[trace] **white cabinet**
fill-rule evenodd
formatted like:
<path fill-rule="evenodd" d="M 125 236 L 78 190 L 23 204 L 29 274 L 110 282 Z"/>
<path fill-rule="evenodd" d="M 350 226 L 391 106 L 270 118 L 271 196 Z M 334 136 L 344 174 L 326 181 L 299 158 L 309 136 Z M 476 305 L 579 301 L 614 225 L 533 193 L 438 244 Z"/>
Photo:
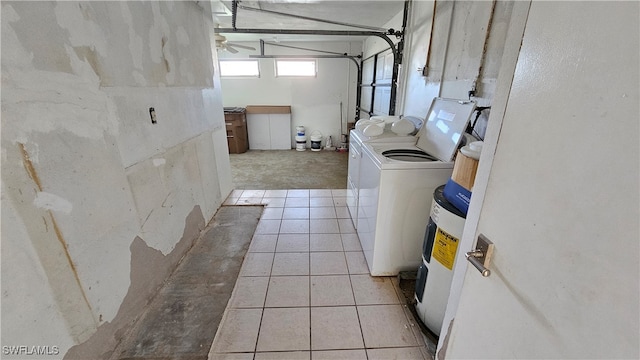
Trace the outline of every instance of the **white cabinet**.
<path fill-rule="evenodd" d="M 270 120 L 268 114 L 246 114 L 247 122 L 247 127 L 249 143 L 249 148 L 253 150 L 258 150 L 271 149 L 270 130 Z"/>
<path fill-rule="evenodd" d="M 269 114 L 270 127 L 269 127 L 271 143 L 271 149 L 291 149 L 291 142 L 292 144 L 291 135 L 291 113 L 285 114 Z"/>
<path fill-rule="evenodd" d="M 249 142 L 249 148 L 253 150 L 277 150 L 292 149 L 291 145 L 292 141 L 291 136 L 291 106 L 246 106 L 247 127 Z"/>

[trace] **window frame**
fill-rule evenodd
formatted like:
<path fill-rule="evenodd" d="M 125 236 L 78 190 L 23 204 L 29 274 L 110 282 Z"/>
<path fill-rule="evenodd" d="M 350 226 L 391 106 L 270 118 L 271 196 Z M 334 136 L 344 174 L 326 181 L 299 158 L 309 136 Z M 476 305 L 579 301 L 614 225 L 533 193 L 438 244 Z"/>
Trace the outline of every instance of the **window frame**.
<path fill-rule="evenodd" d="M 318 74 L 318 63 L 317 59 L 307 58 L 300 58 L 296 59 L 274 59 L 274 74 L 276 78 L 297 78 L 295 77 L 302 78 L 317 78 Z M 278 63 L 286 63 L 291 63 L 300 62 L 313 63 L 313 67 L 314 71 L 313 75 L 295 74 L 289 75 L 285 75 L 279 74 L 278 67 Z"/>
<path fill-rule="evenodd" d="M 220 78 L 231 78 L 248 79 L 261 78 L 260 63 L 259 59 L 245 59 L 227 58 L 219 59 L 220 69 Z M 254 63 L 256 64 L 257 74 L 241 75 L 225 75 L 223 72 L 223 63 L 227 62 L 229 63 L 234 62 L 241 62 Z"/>

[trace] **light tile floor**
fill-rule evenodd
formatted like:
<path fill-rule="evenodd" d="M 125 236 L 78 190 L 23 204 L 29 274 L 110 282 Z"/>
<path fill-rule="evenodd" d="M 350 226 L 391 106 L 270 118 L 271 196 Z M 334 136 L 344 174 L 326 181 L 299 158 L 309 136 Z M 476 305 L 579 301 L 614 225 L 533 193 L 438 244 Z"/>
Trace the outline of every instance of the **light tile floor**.
<path fill-rule="evenodd" d="M 333 190 L 241 190 L 232 192 L 224 205 L 265 205 L 265 209 L 256 230 L 225 314 L 221 322 L 209 355 L 209 360 L 236 359 L 354 359 L 429 359 L 419 328 L 405 304 L 394 277 L 371 277 L 355 230 L 346 207 L 346 189 Z"/>

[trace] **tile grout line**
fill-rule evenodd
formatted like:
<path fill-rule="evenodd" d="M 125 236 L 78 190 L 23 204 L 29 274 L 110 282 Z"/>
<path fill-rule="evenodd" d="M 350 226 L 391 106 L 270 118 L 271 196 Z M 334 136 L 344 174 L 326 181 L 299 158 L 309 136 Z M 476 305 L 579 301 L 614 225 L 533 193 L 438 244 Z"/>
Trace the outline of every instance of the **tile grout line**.
<path fill-rule="evenodd" d="M 254 346 L 254 350 L 253 352 L 255 357 L 255 353 L 257 352 L 257 348 L 258 342 L 260 338 L 260 334 L 262 327 L 262 323 L 264 316 L 264 312 L 267 294 L 268 292 L 270 278 L 269 276 L 269 280 L 267 282 L 267 290 L 265 293 L 265 300 L 263 301 L 263 305 L 261 309 L 261 316 L 258 329 L 258 333 L 256 338 L 256 342 Z"/>
<path fill-rule="evenodd" d="M 313 360 L 313 356 L 312 329 L 312 315 L 311 300 L 312 294 L 311 290 L 312 286 L 311 273 L 311 252 L 310 219 L 309 220 L 309 241 L 308 256 L 309 264 L 308 268 L 309 284 L 309 356 L 310 360 Z M 310 214 L 310 209 L 309 212 Z"/>
<path fill-rule="evenodd" d="M 393 286 L 394 291 L 402 308 L 402 311 L 409 326 L 412 334 L 415 340 L 418 347 L 422 347 L 421 342 L 422 344 L 423 340 L 419 338 L 415 331 L 415 327 L 418 320 L 414 318 L 408 306 L 413 306 L 410 304 L 408 304 L 400 288 L 399 278 L 398 280 L 397 287 L 393 280 L 390 280 Z M 424 354 L 420 351 L 421 354 L 424 358 Z"/>
<path fill-rule="evenodd" d="M 348 265 L 348 262 L 346 256 L 346 251 L 342 251 L 345 259 L 345 261 L 347 264 L 347 269 L 348 277 L 350 284 L 351 288 L 351 292 L 354 300 L 354 307 L 356 311 L 356 315 L 358 320 L 358 324 L 360 329 L 361 337 L 365 354 L 365 358 L 368 360 L 369 359 L 369 355 L 367 351 L 364 335 L 362 327 L 362 323 L 360 318 L 360 314 L 358 310 L 358 307 L 354 289 L 353 288 L 352 275 Z M 341 235 L 341 242 L 342 240 L 342 233 Z M 343 245 L 343 250 L 344 250 L 344 243 Z"/>
<path fill-rule="evenodd" d="M 265 297 L 263 301 L 261 312 L 261 317 L 258 329 L 258 334 L 256 338 L 256 342 L 254 346 L 254 350 L 253 354 L 255 359 L 255 355 L 257 352 L 257 347 L 260 337 L 260 333 L 262 329 L 262 323 L 264 316 L 264 312 L 266 305 L 267 298 L 269 290 L 271 277 L 275 260 L 275 247 L 273 252 L 271 268 L 269 272 L 269 274 L 267 282 L 267 288 L 265 292 Z M 277 247 L 278 238 L 276 238 L 276 245 Z M 253 242 L 253 238 L 251 242 L 252 244 Z M 259 221 L 262 220 L 261 218 Z M 252 245 L 251 243 L 250 246 Z"/>
<path fill-rule="evenodd" d="M 364 337 L 364 333 L 362 327 L 362 323 L 360 317 L 360 313 L 358 310 L 358 306 L 353 286 L 351 270 L 349 268 L 348 262 L 346 254 L 347 250 L 344 250 L 344 242 L 342 242 L 344 252 L 345 260 L 347 263 L 348 274 L 349 280 L 351 286 L 352 294 L 354 298 L 354 307 L 355 307 L 362 338 L 365 357 L 368 360 L 369 358 L 369 354 L 367 350 L 366 343 Z M 341 242 L 342 240 L 342 232 L 341 235 Z M 336 210 L 336 217 L 337 215 L 337 208 Z"/>

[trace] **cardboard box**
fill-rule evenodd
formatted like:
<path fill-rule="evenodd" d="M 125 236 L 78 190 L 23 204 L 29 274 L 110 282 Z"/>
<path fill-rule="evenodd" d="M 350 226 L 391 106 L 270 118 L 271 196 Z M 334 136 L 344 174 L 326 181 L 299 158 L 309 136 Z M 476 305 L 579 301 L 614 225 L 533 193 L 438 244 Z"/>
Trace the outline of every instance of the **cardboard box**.
<path fill-rule="evenodd" d="M 246 113 L 251 114 L 291 114 L 291 106 L 284 106 L 262 105 L 247 105 L 246 108 Z"/>
<path fill-rule="evenodd" d="M 467 190 L 471 191 L 474 183 L 478 165 L 478 160 L 471 157 L 465 155 L 459 150 L 455 160 L 454 167 L 451 178 L 458 184 L 465 188 Z"/>
<path fill-rule="evenodd" d="M 445 186 L 443 193 L 444 197 L 455 206 L 455 207 L 466 215 L 468 211 L 473 186 L 478 165 L 478 160 L 463 154 L 462 152 L 458 151 L 454 165 L 452 176 Z"/>

